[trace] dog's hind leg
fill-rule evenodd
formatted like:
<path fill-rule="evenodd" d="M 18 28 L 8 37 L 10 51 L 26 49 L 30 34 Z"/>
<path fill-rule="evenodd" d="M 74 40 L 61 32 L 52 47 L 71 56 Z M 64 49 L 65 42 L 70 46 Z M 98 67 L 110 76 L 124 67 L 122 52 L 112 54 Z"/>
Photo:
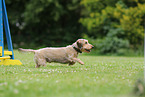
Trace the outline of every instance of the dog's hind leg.
<path fill-rule="evenodd" d="M 46 66 L 46 60 L 44 59 L 39 59 L 38 61 L 37 59 L 36 66 L 34 67 L 39 68 L 41 66 L 47 67 Z"/>
<path fill-rule="evenodd" d="M 39 68 L 40 66 L 40 65 L 36 63 L 36 64 L 35 68 Z"/>
<path fill-rule="evenodd" d="M 36 64 L 36 66 L 34 67 L 39 68 L 41 65 L 45 67 L 46 65 L 46 59 L 37 55 L 34 56 L 34 60 Z"/>
<path fill-rule="evenodd" d="M 69 65 L 70 66 L 75 64 L 75 62 L 70 62 Z"/>

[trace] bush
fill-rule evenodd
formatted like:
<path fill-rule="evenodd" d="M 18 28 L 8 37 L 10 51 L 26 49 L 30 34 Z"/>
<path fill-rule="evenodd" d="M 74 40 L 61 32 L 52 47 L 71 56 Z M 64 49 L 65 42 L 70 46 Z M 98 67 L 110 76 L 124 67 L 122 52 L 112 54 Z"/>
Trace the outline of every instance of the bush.
<path fill-rule="evenodd" d="M 99 44 L 98 47 L 100 49 L 100 53 L 106 54 L 104 53 L 118 53 L 119 49 L 125 48 L 124 49 L 129 47 L 129 42 L 126 40 L 120 39 L 117 37 L 107 37 L 103 39 L 102 43 Z"/>
<path fill-rule="evenodd" d="M 122 52 L 126 51 L 124 50 L 129 48 L 129 41 L 125 39 L 121 38 L 118 38 L 124 34 L 121 29 L 112 29 L 114 28 L 110 29 L 107 35 L 105 36 L 107 37 L 105 37 L 101 39 L 102 38 L 94 39 L 90 38 L 86 35 L 84 35 L 84 38 L 88 39 L 90 43 L 91 43 L 93 44 L 100 54 L 111 54 L 109 53 L 123 55 L 124 53 Z"/>
<path fill-rule="evenodd" d="M 84 6 L 87 13 L 82 13 L 83 16 L 80 20 L 81 24 L 86 27 L 88 31 L 88 33 L 85 33 L 91 38 L 98 38 L 104 41 L 102 45 L 104 45 L 102 46 L 109 45 L 101 52 L 106 52 L 111 51 L 116 52 L 116 48 L 122 47 L 128 45 L 128 41 L 130 44 L 130 46 L 136 47 L 139 45 L 143 45 L 143 40 L 144 34 L 143 23 L 145 11 L 145 4 L 139 2 L 138 0 L 132 1 L 132 6 L 129 1 L 121 0 L 117 1 L 109 0 L 108 2 L 112 2 L 113 3 L 107 6 L 101 6 L 107 2 L 107 1 L 97 0 L 92 2 L 88 2 L 91 0 L 82 0 L 82 6 Z M 112 34 L 118 33 L 118 30 L 122 31 L 122 33 L 119 33 L 117 36 Z M 108 44 L 108 41 L 111 41 L 111 39 L 113 44 Z M 102 7 L 101 9 L 98 8 L 101 7 Z M 97 7 L 94 6 L 98 5 L 97 6 Z M 112 49 L 112 50 L 109 49 L 113 48 Z M 112 46 L 115 45 L 117 46 Z"/>

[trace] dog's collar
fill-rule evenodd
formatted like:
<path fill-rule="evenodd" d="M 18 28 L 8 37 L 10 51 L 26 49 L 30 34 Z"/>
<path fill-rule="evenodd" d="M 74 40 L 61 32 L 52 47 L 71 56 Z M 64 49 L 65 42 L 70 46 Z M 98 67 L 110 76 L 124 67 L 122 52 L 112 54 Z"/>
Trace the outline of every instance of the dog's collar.
<path fill-rule="evenodd" d="M 82 51 L 74 46 L 73 44 L 72 46 L 78 53 L 82 53 Z"/>

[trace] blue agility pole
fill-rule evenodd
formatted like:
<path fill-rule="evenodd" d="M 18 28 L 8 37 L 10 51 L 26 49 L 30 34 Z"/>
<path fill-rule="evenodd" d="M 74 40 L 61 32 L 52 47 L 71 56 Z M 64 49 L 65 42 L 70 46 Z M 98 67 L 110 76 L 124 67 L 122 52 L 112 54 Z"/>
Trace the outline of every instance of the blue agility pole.
<path fill-rule="evenodd" d="M 18 60 L 14 60 L 14 55 L 12 43 L 10 31 L 8 19 L 7 14 L 5 2 L 5 0 L 0 0 L 0 65 L 21 65 L 22 63 Z M 4 32 L 3 28 L 5 28 L 5 33 L 8 47 L 8 51 L 4 51 Z"/>
<path fill-rule="evenodd" d="M 10 55 L 12 60 L 13 59 L 14 59 L 13 47 L 12 44 L 10 32 L 9 24 L 7 14 L 5 3 L 5 0 L 3 0 L 3 2 L 2 6 L 3 4 L 2 8 L 3 6 L 2 10 L 3 14 L 2 12 L 3 16 L 4 24 L 6 37 L 7 40 L 8 50 L 12 52 L 12 55 Z"/>

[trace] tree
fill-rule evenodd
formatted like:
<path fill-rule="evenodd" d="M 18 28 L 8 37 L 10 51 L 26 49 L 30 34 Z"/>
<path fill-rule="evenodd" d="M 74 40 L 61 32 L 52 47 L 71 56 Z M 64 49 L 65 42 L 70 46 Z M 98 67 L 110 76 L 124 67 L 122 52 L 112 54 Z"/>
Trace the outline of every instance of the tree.
<path fill-rule="evenodd" d="M 61 46 L 65 45 L 69 43 L 73 43 L 74 41 L 80 37 L 81 31 L 81 27 L 82 27 L 80 23 L 78 23 L 80 16 L 80 6 L 79 4 L 80 0 L 74 0 L 70 1 L 66 0 L 16 0 L 10 1 L 12 0 L 8 0 L 6 1 L 8 13 L 10 25 L 11 27 L 11 31 L 13 38 L 13 42 L 19 45 L 19 44 L 26 46 L 30 45 L 33 46 Z M 27 44 L 27 45 L 23 45 L 25 44 Z"/>
<path fill-rule="evenodd" d="M 121 48 L 118 44 L 117 40 L 121 41 L 122 40 L 122 42 L 118 42 L 122 45 L 124 44 L 124 46 L 129 47 L 125 44 L 127 44 L 127 40 L 130 44 L 131 47 L 131 45 L 135 48 L 139 46 L 137 45 L 143 45 L 144 30 L 143 27 L 143 17 L 145 13 L 144 8 L 145 10 L 145 4 L 140 4 L 138 0 L 133 0 L 131 4 L 130 5 L 130 1 L 123 1 L 125 0 L 115 1 L 111 0 L 112 4 L 107 5 L 107 2 L 108 1 L 101 2 L 103 1 L 99 0 L 92 0 L 92 2 L 88 0 L 82 0 L 82 4 L 86 9 L 84 10 L 88 10 L 85 12 L 88 12 L 87 15 L 85 13 L 81 13 L 85 16 L 84 17 L 80 19 L 80 22 L 87 28 L 88 32 L 89 33 L 85 33 L 89 36 L 87 37 L 92 37 L 92 38 L 101 40 L 103 41 L 99 43 L 102 44 L 108 44 L 108 37 L 112 42 L 111 38 L 116 37 L 118 39 L 114 39 L 114 46 L 116 46 L 116 52 L 117 50 L 117 49 Z M 107 45 L 103 45 L 100 49 L 104 48 L 108 48 Z M 114 51 L 111 46 L 110 49 L 109 48 L 108 52 Z M 106 5 L 101 8 L 102 9 L 98 9 L 104 4 Z M 94 5 L 97 6 L 95 10 L 94 8 Z M 106 50 L 105 50 L 101 52 L 104 52 L 105 54 Z M 125 39 L 126 43 L 124 42 L 123 42 Z M 142 0 L 141 2 L 143 2 Z M 111 34 L 111 37 L 110 36 Z"/>

